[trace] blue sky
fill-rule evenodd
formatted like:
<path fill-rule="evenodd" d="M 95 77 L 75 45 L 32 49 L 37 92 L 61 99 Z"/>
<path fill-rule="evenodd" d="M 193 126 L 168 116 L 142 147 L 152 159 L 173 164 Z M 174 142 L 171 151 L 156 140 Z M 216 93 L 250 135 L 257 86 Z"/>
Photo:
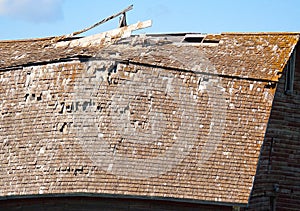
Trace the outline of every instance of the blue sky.
<path fill-rule="evenodd" d="M 250 32 L 273 31 L 300 31 L 300 0 L 192 0 L 88 0 L 0 0 L 0 22 L 1 28 L 0 39 L 18 39 L 68 34 L 91 25 L 98 21 L 123 9 L 133 3 L 134 9 L 127 13 L 127 22 L 129 24 L 150 19 L 153 20 L 153 26 L 140 32 L 143 33 L 193 32 L 211 33 L 230 32 Z M 117 27 L 118 23 L 118 19 L 116 19 L 88 32 L 84 35 L 99 33 Z"/>

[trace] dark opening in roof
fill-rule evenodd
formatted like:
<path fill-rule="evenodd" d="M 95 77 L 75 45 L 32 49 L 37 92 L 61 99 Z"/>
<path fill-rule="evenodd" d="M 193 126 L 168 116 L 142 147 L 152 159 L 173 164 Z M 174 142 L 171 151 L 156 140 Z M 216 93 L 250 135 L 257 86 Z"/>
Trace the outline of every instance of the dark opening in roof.
<path fill-rule="evenodd" d="M 200 43 L 202 42 L 205 36 L 206 35 L 200 34 L 186 34 L 184 38 L 183 42 Z"/>
<path fill-rule="evenodd" d="M 204 43 L 218 43 L 221 41 L 219 40 L 213 40 L 209 39 L 205 39 L 201 42 Z"/>
<path fill-rule="evenodd" d="M 194 43 L 198 43 L 215 44 L 219 43 L 220 39 L 219 40 L 216 36 L 212 35 L 198 34 L 186 34 L 184 38 L 183 42 Z"/>

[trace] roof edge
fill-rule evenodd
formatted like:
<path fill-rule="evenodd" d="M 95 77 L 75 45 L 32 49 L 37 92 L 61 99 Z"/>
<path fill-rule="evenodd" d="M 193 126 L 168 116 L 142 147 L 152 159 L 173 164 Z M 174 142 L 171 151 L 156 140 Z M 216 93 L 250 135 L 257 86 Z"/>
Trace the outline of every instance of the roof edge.
<path fill-rule="evenodd" d="M 54 197 L 58 198 L 69 197 L 94 197 L 111 198 L 132 199 L 148 200 L 165 201 L 175 202 L 190 203 L 200 204 L 211 205 L 228 206 L 232 206 L 247 207 L 248 203 L 242 203 L 226 202 L 210 201 L 193 199 L 185 198 L 164 197 L 156 196 L 152 196 L 132 195 L 114 194 L 98 193 L 94 193 L 79 192 L 75 193 L 67 193 L 45 194 L 40 194 L 20 195 L 0 196 L 0 201 L 18 199 L 40 198 L 47 198 Z"/>
<path fill-rule="evenodd" d="M 186 34 L 194 34 L 213 35 L 300 35 L 300 32 L 225 32 L 217 33 L 197 32 L 169 32 L 163 33 L 148 33 L 145 35 L 152 36 L 160 36 L 164 35 L 177 36 L 183 36 Z M 0 42 L 4 43 L 19 42 L 38 41 L 39 41 L 49 40 L 60 37 L 58 36 L 50 36 L 46 37 L 43 37 L 19 39 L 15 39 L 9 40 L 11 39 L 5 40 L 0 40 Z M 89 36 L 85 36 L 81 37 L 73 37 L 77 39 L 88 37 Z M 96 35 L 98 34 L 92 34 L 94 35 L 89 35 L 91 36 Z M 104 33 L 106 32 L 101 32 Z"/>
<path fill-rule="evenodd" d="M 0 43 L 7 43 L 22 42 L 37 41 L 43 41 L 50 40 L 55 38 L 55 36 L 49 36 L 49 37 L 33 38 L 20 39 L 4 40 L 0 40 Z"/>

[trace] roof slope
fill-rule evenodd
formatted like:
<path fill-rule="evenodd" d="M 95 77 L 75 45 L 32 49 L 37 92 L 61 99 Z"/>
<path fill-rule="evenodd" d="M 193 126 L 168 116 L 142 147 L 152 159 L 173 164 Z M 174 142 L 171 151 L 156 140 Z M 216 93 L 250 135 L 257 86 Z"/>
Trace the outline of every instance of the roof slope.
<path fill-rule="evenodd" d="M 299 38 L 297 34 L 274 34 L 225 34 L 214 36 L 207 35 L 204 39 L 218 41 L 195 43 L 183 42 L 185 35 L 145 36 L 133 36 L 129 38 L 113 39 L 106 43 L 98 39 L 81 39 L 56 42 L 52 39 L 0 42 L 1 62 L 0 83 L 1 113 L 0 132 L 1 180 L 0 196 L 73 193 L 116 194 L 141 197 L 173 198 L 185 200 L 207 201 L 216 203 L 247 204 L 252 186 L 261 145 L 263 141 L 272 104 L 275 87 L 271 84 L 277 81 Z M 81 60 L 63 60 L 80 56 Z"/>
<path fill-rule="evenodd" d="M 219 45 L 184 45 L 183 43 L 176 45 L 172 42 L 172 35 L 169 41 L 167 37 L 153 40 L 151 36 L 143 38 L 137 38 L 123 44 L 116 39 L 114 45 L 108 45 L 102 40 L 95 42 L 95 40 L 87 41 L 89 44 L 80 45 L 77 40 L 68 42 L 63 42 L 64 44 L 52 43 L 56 40 L 52 38 L 13 41 L 4 41 L 0 42 L 1 57 L 0 64 L 0 68 L 26 65 L 31 63 L 53 61 L 65 58 L 80 56 L 93 56 L 106 57 L 114 51 L 121 53 L 113 58 L 151 64 L 158 64 L 170 67 L 206 72 L 212 74 L 211 70 L 206 71 L 197 66 L 192 65 L 199 62 L 198 54 L 204 54 L 216 68 L 214 74 L 218 74 L 243 77 L 248 78 L 257 78 L 277 81 L 279 73 L 283 68 L 288 59 L 292 49 L 298 41 L 299 34 L 293 33 L 261 33 L 235 34 L 225 33 L 219 36 Z M 74 41 L 77 45 L 70 45 Z M 170 52 L 172 53 L 169 57 Z"/>

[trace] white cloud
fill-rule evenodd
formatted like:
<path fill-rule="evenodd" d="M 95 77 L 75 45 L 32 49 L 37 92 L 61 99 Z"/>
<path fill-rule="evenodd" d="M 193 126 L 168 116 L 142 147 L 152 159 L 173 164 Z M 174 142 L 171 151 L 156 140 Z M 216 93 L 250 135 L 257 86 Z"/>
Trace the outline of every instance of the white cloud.
<path fill-rule="evenodd" d="M 0 16 L 3 16 L 12 18 L 16 19 L 20 19 L 33 22 L 49 22 L 56 21 L 63 18 L 62 5 L 62 4 L 64 0 L 0 0 Z"/>

